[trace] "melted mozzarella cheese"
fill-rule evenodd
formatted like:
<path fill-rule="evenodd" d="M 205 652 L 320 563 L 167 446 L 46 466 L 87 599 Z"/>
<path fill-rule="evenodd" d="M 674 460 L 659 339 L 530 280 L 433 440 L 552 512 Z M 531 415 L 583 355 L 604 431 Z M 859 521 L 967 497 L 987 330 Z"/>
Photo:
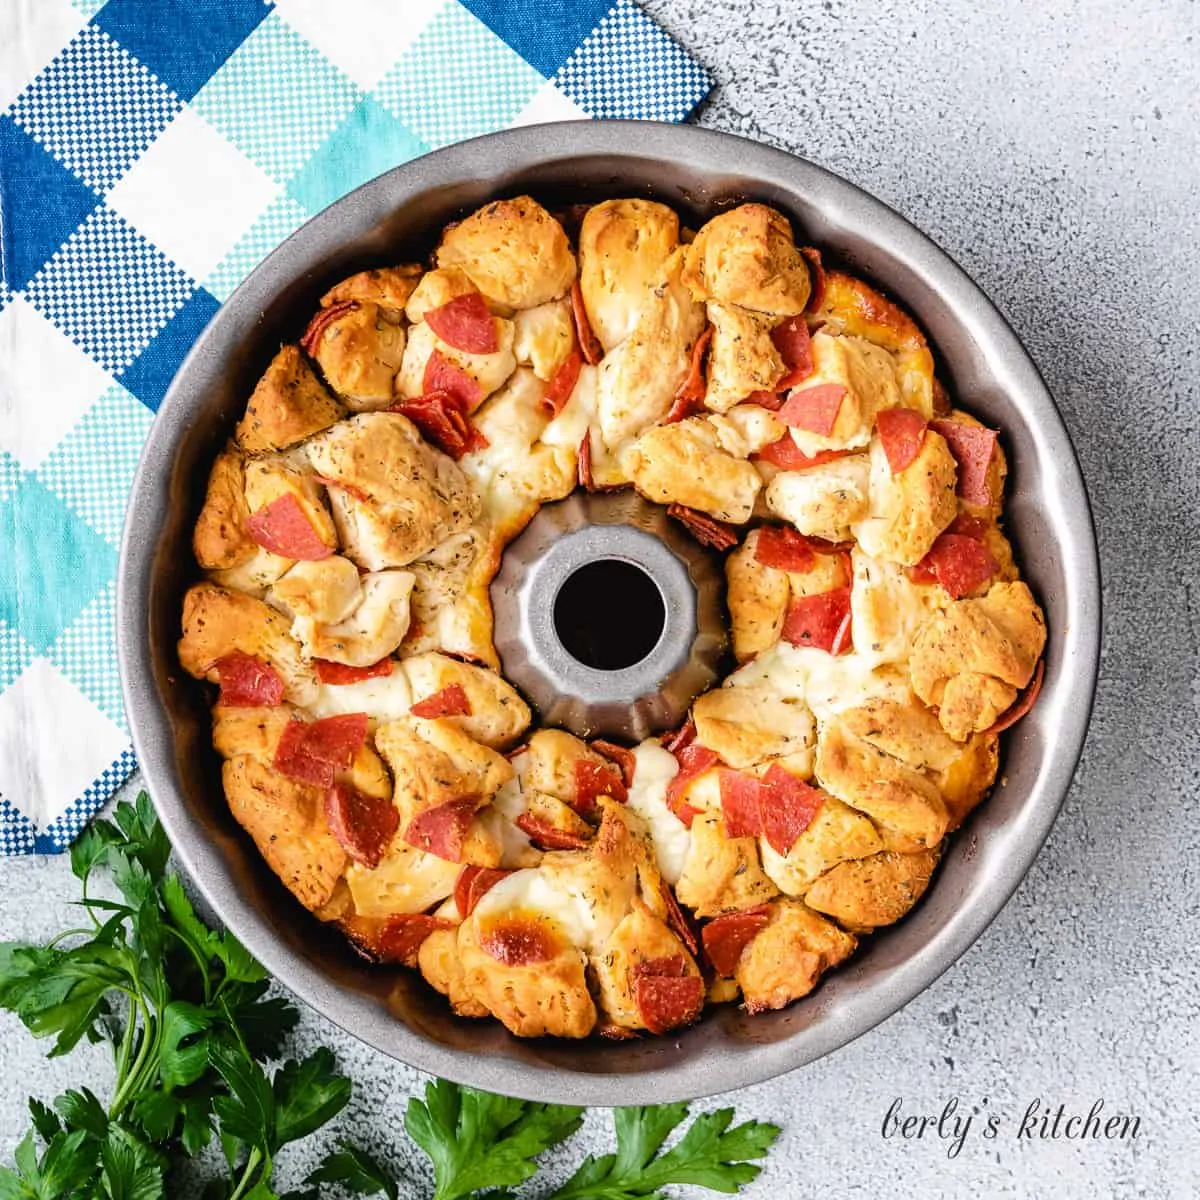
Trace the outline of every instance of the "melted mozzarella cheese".
<path fill-rule="evenodd" d="M 565 406 L 541 433 L 542 444 L 577 450 L 596 415 L 598 367 L 585 365 L 581 369 L 577 382 Z"/>
<path fill-rule="evenodd" d="M 636 764 L 633 782 L 629 789 L 628 807 L 646 822 L 661 875 L 669 884 L 674 885 L 681 875 L 691 839 L 690 830 L 668 808 L 665 797 L 668 785 L 679 769 L 677 760 L 654 739 L 648 739 L 634 749 Z"/>
<path fill-rule="evenodd" d="M 412 703 L 411 690 L 403 672 L 395 666 L 389 676 L 371 678 L 347 685 L 319 685 L 315 701 L 306 709 L 313 717 L 318 718 L 351 713 L 365 712 L 376 724 L 407 716 Z"/>
<path fill-rule="evenodd" d="M 492 808 L 479 815 L 501 846 L 501 867 L 508 869 L 527 866 L 532 855 L 534 859 L 539 855 L 526 834 L 513 823 L 526 809 L 523 794 L 524 784 L 529 755 L 526 750 L 510 760 L 515 773 L 492 797 Z"/>
<path fill-rule="evenodd" d="M 574 893 L 557 878 L 553 879 L 539 868 L 526 868 L 515 872 L 495 885 L 479 901 L 472 916 L 481 926 L 508 913 L 518 910 L 544 916 L 555 923 L 573 946 L 585 950 L 589 949 L 595 935 L 596 923 L 593 909 L 578 895 Z"/>

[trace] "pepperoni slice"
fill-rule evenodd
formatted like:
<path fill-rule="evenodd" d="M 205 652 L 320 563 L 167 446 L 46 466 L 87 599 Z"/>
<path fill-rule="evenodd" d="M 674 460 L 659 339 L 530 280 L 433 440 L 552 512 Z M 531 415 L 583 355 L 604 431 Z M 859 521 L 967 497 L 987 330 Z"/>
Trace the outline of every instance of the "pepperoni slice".
<path fill-rule="evenodd" d="M 720 761 L 719 757 L 714 751 L 692 740 L 676 751 L 672 751 L 680 765 L 680 769 L 666 787 L 665 801 L 672 811 L 689 829 L 698 810 L 684 801 L 683 794 L 693 780 Z"/>
<path fill-rule="evenodd" d="M 334 304 L 320 310 L 313 316 L 300 340 L 300 345 L 308 355 L 314 356 L 322 335 L 331 324 L 346 314 L 357 310 L 360 306 L 358 301 L 350 300 Z"/>
<path fill-rule="evenodd" d="M 851 647 L 851 630 L 850 587 L 842 587 L 826 592 L 793 600 L 785 617 L 782 638 L 797 647 L 815 647 L 836 655 Z"/>
<path fill-rule="evenodd" d="M 422 811 L 409 821 L 403 835 L 406 843 L 450 862 L 461 862 L 463 846 L 477 807 L 477 802 L 472 799 L 461 799 L 448 802 Z"/>
<path fill-rule="evenodd" d="M 706 392 L 706 384 L 704 374 L 704 356 L 712 340 L 714 328 L 709 324 L 697 339 L 692 348 L 688 374 L 677 388 L 672 413 L 682 404 L 693 410 L 702 405 Z M 668 413 L 668 424 L 672 418 Z M 675 420 L 682 419 L 677 416 Z"/>
<path fill-rule="evenodd" d="M 673 891 L 665 880 L 660 880 L 660 888 L 667 915 L 667 923 L 694 956 L 699 949 L 695 931 L 690 921 L 680 905 Z"/>
<path fill-rule="evenodd" d="M 410 713 L 420 718 L 433 719 L 455 716 L 471 715 L 472 711 L 469 699 L 462 685 L 458 683 L 453 683 L 409 707 Z"/>
<path fill-rule="evenodd" d="M 757 390 L 744 397 L 741 403 L 746 404 L 753 404 L 776 412 L 784 402 L 784 396 L 776 392 L 763 390 Z"/>
<path fill-rule="evenodd" d="M 876 415 L 876 426 L 892 475 L 898 474 L 914 462 L 920 452 L 924 441 L 927 424 L 922 415 L 914 410 L 901 407 L 883 410 Z"/>
<path fill-rule="evenodd" d="M 814 550 L 807 538 L 790 526 L 763 526 L 759 529 L 755 549 L 755 560 L 761 565 L 784 571 L 805 572 L 811 569 L 815 561 Z"/>
<path fill-rule="evenodd" d="M 484 399 L 484 393 L 478 382 L 468 373 L 435 348 L 428 360 L 423 374 L 422 389 L 424 397 L 435 392 L 447 392 L 459 402 L 460 411 L 467 413 L 473 412 Z"/>
<path fill-rule="evenodd" d="M 1039 659 L 1032 681 L 1019 700 L 987 730 L 985 734 L 999 734 L 1014 725 L 1031 710 L 1041 690 L 1044 673 L 1044 659 Z"/>
<path fill-rule="evenodd" d="M 938 537 L 925 557 L 909 571 L 910 578 L 919 583 L 938 582 L 953 599 L 958 599 L 971 593 L 996 574 L 1000 567 L 985 545 L 977 537 L 962 533 L 946 532 Z"/>
<path fill-rule="evenodd" d="M 559 367 L 546 387 L 543 397 L 543 404 L 555 418 L 559 415 L 569 400 L 578 380 L 584 362 L 578 348 L 573 347 L 569 355 Z"/>
<path fill-rule="evenodd" d="M 701 931 L 705 953 L 717 973 L 724 977 L 733 977 L 742 953 L 746 947 L 769 922 L 771 913 L 766 906 L 719 916 L 706 923 Z"/>
<path fill-rule="evenodd" d="M 755 461 L 763 461 L 785 470 L 805 470 L 846 456 L 853 452 L 847 450 L 823 450 L 812 456 L 804 455 L 788 431 L 779 440 L 764 447 L 751 457 Z"/>
<path fill-rule="evenodd" d="M 627 789 L 632 786 L 635 775 L 637 762 L 635 754 L 632 750 L 609 741 L 597 739 L 589 744 L 592 750 L 613 762 L 620 768 L 623 781 Z"/>
<path fill-rule="evenodd" d="M 500 347 L 494 319 L 480 293 L 472 292 L 452 299 L 446 303 L 426 313 L 425 320 L 440 340 L 453 348 L 466 353 L 485 355 L 496 353 Z"/>
<path fill-rule="evenodd" d="M 219 676 L 220 695 L 219 703 L 231 707 L 279 706 L 283 701 L 285 688 L 282 678 L 265 660 L 235 650 L 215 661 L 212 666 Z"/>
<path fill-rule="evenodd" d="M 393 659 L 388 656 L 371 665 L 363 667 L 352 666 L 319 658 L 313 660 L 318 679 L 322 684 L 340 686 L 357 683 L 370 678 L 380 678 L 390 676 L 393 668 Z"/>
<path fill-rule="evenodd" d="M 666 750 L 678 758 L 682 751 L 695 742 L 697 735 L 697 729 L 693 716 L 689 713 L 688 719 L 679 729 L 668 735 L 664 735 L 663 745 Z"/>
<path fill-rule="evenodd" d="M 358 501 L 365 502 L 370 499 L 366 491 L 348 482 L 320 475 L 315 475 L 316 480 L 328 489 L 335 489 L 343 491 Z M 396 406 L 392 406 L 388 411 L 400 411 Z"/>
<path fill-rule="evenodd" d="M 493 887 L 512 872 L 497 868 L 489 868 L 466 864 L 461 870 L 456 881 L 454 891 L 454 900 L 461 917 L 464 921 L 474 910 L 480 899 Z"/>
<path fill-rule="evenodd" d="M 723 819 L 726 835 L 731 838 L 759 836 L 763 830 L 762 803 L 762 785 L 758 779 L 735 770 L 723 769 L 719 773 L 719 785 Z"/>
<path fill-rule="evenodd" d="M 400 412 L 415 424 L 426 439 L 456 461 L 468 453 L 488 447 L 488 441 L 466 415 L 461 399 L 448 391 L 432 391 L 421 397 L 391 406 L 388 411 Z"/>
<path fill-rule="evenodd" d="M 806 246 L 800 248 L 800 253 L 806 260 L 809 267 L 811 283 L 811 292 L 806 308 L 807 313 L 820 309 L 824 302 L 826 290 L 826 275 L 823 265 L 821 253 L 817 248 Z"/>
<path fill-rule="evenodd" d="M 668 514 L 681 522 L 697 541 L 719 551 L 725 551 L 737 544 L 738 536 L 733 526 L 687 506 L 672 503 L 668 508 Z"/>
<path fill-rule="evenodd" d="M 686 975 L 673 976 L 643 973 L 635 981 L 634 995 L 643 1024 L 651 1034 L 661 1034 L 689 1024 L 699 1018 L 704 1005 L 704 983 L 699 975 Z"/>
<path fill-rule="evenodd" d="M 592 471 L 591 439 L 590 430 L 583 435 L 578 452 L 578 483 L 589 492 L 595 492 L 594 481 Z"/>
<path fill-rule="evenodd" d="M 328 717 L 312 723 L 293 718 L 284 728 L 274 756 L 274 766 L 289 778 L 327 788 L 332 786 L 336 770 L 348 768 L 365 742 L 370 720 L 365 712 Z"/>
<path fill-rule="evenodd" d="M 329 830 L 351 859 L 371 869 L 377 867 L 386 848 L 399 828 L 400 813 L 391 801 L 366 795 L 346 782 L 335 782 L 327 791 L 325 801 L 325 813 Z"/>
<path fill-rule="evenodd" d="M 571 305 L 577 340 L 585 362 L 591 365 L 597 365 L 601 360 L 604 353 L 602 345 L 592 329 L 587 314 L 580 286 L 577 280 L 571 289 Z"/>
<path fill-rule="evenodd" d="M 246 522 L 246 530 L 254 541 L 266 550 L 286 558 L 301 561 L 317 561 L 334 554 L 333 548 L 323 542 L 295 496 L 289 492 L 275 499 L 249 516 Z"/>
<path fill-rule="evenodd" d="M 993 502 L 987 478 L 988 470 L 995 452 L 998 436 L 997 431 L 947 420 L 938 420 L 930 423 L 930 428 L 944 437 L 958 466 L 957 493 L 966 503 L 983 506 Z"/>
<path fill-rule="evenodd" d="M 582 814 L 587 815 L 594 811 L 598 797 L 605 795 L 622 804 L 628 801 L 628 795 L 619 765 L 611 762 L 598 763 L 585 759 L 580 759 L 575 762 L 574 775 L 576 796 L 572 806 Z"/>
<path fill-rule="evenodd" d="M 375 956 L 382 962 L 396 962 L 412 968 L 418 967 L 418 952 L 424 941 L 435 931 L 456 928 L 452 921 L 427 914 L 403 914 L 389 918 L 378 939 Z"/>
<path fill-rule="evenodd" d="M 479 943 L 484 952 L 497 961 L 510 966 L 527 966 L 552 960 L 562 951 L 562 940 L 548 921 L 515 914 L 507 914 L 501 918 L 488 924 L 479 933 Z"/>
<path fill-rule="evenodd" d="M 796 386 L 812 374 L 814 367 L 809 330 L 803 315 L 788 317 L 771 332 L 771 340 L 785 363 L 786 371 L 783 377 L 777 382 L 775 390 L 781 392 Z"/>
<path fill-rule="evenodd" d="M 761 799 L 762 832 L 770 846 L 779 854 L 786 856 L 802 833 L 808 828 L 824 804 L 825 797 L 821 791 L 812 787 L 777 764 L 773 764 L 763 777 Z"/>
<path fill-rule="evenodd" d="M 587 836 L 571 832 L 560 828 L 547 821 L 538 818 L 526 812 L 521 814 L 515 819 L 514 824 L 532 840 L 544 848 L 555 850 L 576 850 L 586 848 L 591 842 Z"/>
<path fill-rule="evenodd" d="M 847 392 L 845 387 L 839 384 L 820 384 L 815 386 L 793 390 L 779 411 L 779 416 L 787 424 L 827 438 L 831 435 Z"/>

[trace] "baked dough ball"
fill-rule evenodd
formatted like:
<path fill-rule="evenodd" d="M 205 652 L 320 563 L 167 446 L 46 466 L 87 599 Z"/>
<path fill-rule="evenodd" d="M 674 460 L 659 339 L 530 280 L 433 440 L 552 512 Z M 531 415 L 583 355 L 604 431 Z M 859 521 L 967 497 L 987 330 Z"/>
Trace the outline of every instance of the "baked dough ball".
<path fill-rule="evenodd" d="M 329 427 L 344 415 L 343 407 L 326 391 L 297 346 L 287 345 L 280 350 L 254 389 L 244 415 L 235 429 L 235 438 L 240 448 L 249 453 L 286 449 Z"/>
<path fill-rule="evenodd" d="M 222 768 L 222 781 L 232 815 L 252 837 L 260 853 L 279 878 L 305 907 L 316 913 L 332 899 L 335 887 L 347 864 L 347 855 L 328 830 L 324 810 L 324 790 L 286 778 L 249 754 L 227 759 Z"/>
<path fill-rule="evenodd" d="M 551 381 L 575 349 L 576 338 L 570 302 L 564 299 L 554 301 L 515 313 L 513 320 L 514 334 L 513 353 L 517 363 L 531 368 L 538 379 L 544 382 Z"/>
<path fill-rule="evenodd" d="M 385 408 L 393 402 L 394 382 L 401 366 L 406 343 L 405 330 L 398 320 L 390 319 L 378 304 L 351 299 L 319 313 L 310 327 L 312 337 L 304 343 L 319 365 L 327 383 L 352 412 Z"/>
<path fill-rule="evenodd" d="M 714 689 L 698 698 L 693 704 L 692 715 L 696 724 L 698 741 L 718 754 L 722 761 L 737 769 L 748 768 L 766 759 L 805 753 L 814 745 L 814 727 L 812 715 L 805 705 L 782 697 L 770 687 L 761 686 L 726 686 Z"/>
<path fill-rule="evenodd" d="M 297 612 L 291 630 L 308 656 L 356 667 L 372 666 L 396 651 L 407 633 L 410 623 L 410 598 L 416 577 L 407 570 L 391 570 L 367 573 L 360 576 L 349 560 L 339 559 L 355 571 L 355 588 L 351 604 L 329 620 Z M 272 591 L 273 598 L 279 596 L 279 584 Z"/>
<path fill-rule="evenodd" d="M 179 661 L 191 675 L 216 683 L 220 680 L 214 664 L 227 655 L 238 652 L 265 660 L 283 678 L 286 700 L 299 706 L 308 704 L 315 696 L 316 680 L 311 667 L 302 659 L 299 645 L 290 635 L 288 618 L 267 604 L 251 596 L 209 583 L 192 586 L 184 597 L 182 635 L 178 645 Z"/>
<path fill-rule="evenodd" d="M 472 997 L 467 989 L 465 972 L 458 950 L 458 928 L 436 930 L 423 941 L 418 952 L 418 966 L 426 980 L 434 989 L 446 996 L 453 1011 L 461 1017 L 480 1018 L 490 1015 L 488 1009 Z"/>
<path fill-rule="evenodd" d="M 193 532 L 193 551 L 200 566 L 206 570 L 236 567 L 252 558 L 258 547 L 246 530 L 246 520 L 250 514 L 245 495 L 245 474 L 242 455 L 231 442 L 216 458 L 209 476 L 204 504 Z"/>
<path fill-rule="evenodd" d="M 475 526 L 464 533 L 448 538 L 407 567 L 416 576 L 411 601 L 412 622 L 401 652 L 407 655 L 437 650 L 456 655 L 499 670 L 499 661 L 492 639 L 493 619 L 488 586 L 499 565 L 501 544 L 489 530 Z"/>
<path fill-rule="evenodd" d="M 459 467 L 449 458 L 426 443 L 409 420 L 399 413 L 363 413 L 339 424 L 308 444 L 308 456 L 319 475 L 325 480 L 344 554 L 368 570 L 407 565 L 452 535 L 466 530 L 477 515 L 479 502 Z"/>
<path fill-rule="evenodd" d="M 405 312 L 411 324 L 416 325 L 425 321 L 428 313 L 462 296 L 480 293 L 465 271 L 457 266 L 439 268 L 426 272 L 407 300 Z"/>
<path fill-rule="evenodd" d="M 726 560 L 726 599 L 730 614 L 731 633 L 734 653 L 739 663 L 747 661 L 778 643 L 791 597 L 787 573 L 759 564 L 756 555 L 759 533 L 754 529 Z"/>
<path fill-rule="evenodd" d="M 395 837 L 377 867 L 371 868 L 352 862 L 348 864 L 345 877 L 355 913 L 369 919 L 424 912 L 453 894 L 455 884 L 462 869 L 460 865 L 409 845 Z"/>
<path fill-rule="evenodd" d="M 462 689 L 469 712 L 447 716 L 442 719 L 456 726 L 474 740 L 494 749 L 505 749 L 527 728 L 531 719 L 530 710 L 515 689 L 496 672 L 436 653 L 425 653 L 403 659 L 401 668 L 407 678 L 414 705 L 450 688 Z"/>
<path fill-rule="evenodd" d="M 752 463 L 733 457 L 721 448 L 717 433 L 704 418 L 690 418 L 667 425 L 657 425 L 647 430 L 630 449 L 624 462 L 634 486 L 647 499 L 660 504 L 678 503 L 706 513 L 720 520 L 740 524 L 750 519 L 763 481 Z"/>
<path fill-rule="evenodd" d="M 321 307 L 327 307 L 351 301 L 377 305 L 386 320 L 397 324 L 403 315 L 410 297 L 419 284 L 424 274 L 424 269 L 418 264 L 403 264 L 393 267 L 366 270 L 351 276 L 337 284 L 320 299 Z"/>
<path fill-rule="evenodd" d="M 683 871 L 676 886 L 676 894 L 680 902 L 690 908 L 701 918 L 714 917 L 725 912 L 755 907 L 777 895 L 778 890 L 762 869 L 756 837 L 729 838 L 725 833 L 723 819 L 719 811 L 704 811 L 695 816 L 691 828 L 691 839 Z"/>
<path fill-rule="evenodd" d="M 578 266 L 566 235 L 558 221 L 529 195 L 492 202 L 446 230 L 436 255 L 438 267 L 460 266 L 488 301 L 512 309 L 531 308 L 564 295 L 575 281 Z"/>
<path fill-rule="evenodd" d="M 768 924 L 745 947 L 737 963 L 736 978 L 744 996 L 746 1011 L 752 1013 L 781 1008 L 812 991 L 821 975 L 850 956 L 856 946 L 856 939 L 799 901 L 783 899 L 770 904 Z"/>
<path fill-rule="evenodd" d="M 938 849 L 930 849 L 915 853 L 885 851 L 869 857 L 841 863 L 821 877 L 805 895 L 807 906 L 831 917 L 848 930 L 861 933 L 895 923 L 910 911 L 925 893 L 938 861 Z"/>
<path fill-rule="evenodd" d="M 824 792 L 823 802 L 809 825 L 797 838 L 786 855 L 779 854 L 764 838 L 759 841 L 764 871 L 780 891 L 790 896 L 802 898 L 819 878 L 841 862 L 861 859 L 883 851 L 884 844 L 873 822 L 867 816 Z"/>
<path fill-rule="evenodd" d="M 319 484 L 306 463 L 302 466 L 293 458 L 271 455 L 251 459 L 245 465 L 245 496 L 251 516 L 275 502 L 287 497 L 294 501 L 318 540 L 331 552 L 337 547 L 337 537 L 330 514 L 323 501 Z"/>
<path fill-rule="evenodd" d="M 850 540 L 851 527 L 869 516 L 871 501 L 871 462 L 867 455 L 855 454 L 801 470 L 782 470 L 773 475 L 765 490 L 764 499 L 769 510 L 794 525 L 800 533 L 833 542 Z"/>
<path fill-rule="evenodd" d="M 603 447 L 611 453 L 669 414 L 679 385 L 689 372 L 692 348 L 704 330 L 705 315 L 681 281 L 682 251 L 675 252 L 664 265 L 657 285 L 648 293 L 630 333 L 603 358 L 597 375 L 596 418 Z"/>
<path fill-rule="evenodd" d="M 893 474 L 878 436 L 873 440 L 870 452 L 870 513 L 853 530 L 861 547 L 868 555 L 911 566 L 921 561 L 958 512 L 958 503 L 955 493 L 957 475 L 955 461 L 944 439 L 930 428 L 915 459 L 900 472 Z"/>
<path fill-rule="evenodd" d="M 685 281 L 698 301 L 714 300 L 781 317 L 801 314 L 805 309 L 812 289 L 808 265 L 796 246 L 789 221 L 781 213 L 762 204 L 744 204 L 707 221 L 688 248 Z"/>
<path fill-rule="evenodd" d="M 679 244 L 679 220 L 677 214 L 665 205 L 642 199 L 609 200 L 588 208 L 579 232 L 580 288 L 589 322 L 605 351 L 611 350 L 632 334 L 652 292 L 667 277 L 666 263 Z"/>
<path fill-rule="evenodd" d="M 964 741 L 973 732 L 986 730 L 1012 705 L 1020 689 L 1028 685 L 1046 644 L 1044 617 L 1024 582 L 994 584 L 983 598 L 953 601 L 922 625 L 915 638 L 910 663 L 913 691 L 927 704 L 938 709 L 940 724 L 955 740 Z"/>
<path fill-rule="evenodd" d="M 413 399 L 426 394 L 425 375 L 430 358 L 436 352 L 465 374 L 475 384 L 479 399 L 469 407 L 473 409 L 507 380 L 517 364 L 512 351 L 514 332 L 512 321 L 493 316 L 498 348 L 491 354 L 476 354 L 460 350 L 442 341 L 426 322 L 410 327 L 401 367 L 396 380 L 396 391 L 402 398 Z"/>
<path fill-rule="evenodd" d="M 774 318 L 737 306 L 708 301 L 707 313 L 713 332 L 709 353 L 707 387 L 704 399 L 705 407 L 716 412 L 725 412 L 755 391 L 771 391 L 786 373 L 786 365 L 770 336 L 776 322 Z"/>
<path fill-rule="evenodd" d="M 894 832 L 910 843 L 913 850 L 936 846 L 945 834 L 949 821 L 945 806 L 935 785 L 920 772 L 881 750 L 870 742 L 854 737 L 839 720 L 825 723 L 819 734 L 815 770 L 822 787 L 832 795 L 869 816 L 878 824 Z"/>

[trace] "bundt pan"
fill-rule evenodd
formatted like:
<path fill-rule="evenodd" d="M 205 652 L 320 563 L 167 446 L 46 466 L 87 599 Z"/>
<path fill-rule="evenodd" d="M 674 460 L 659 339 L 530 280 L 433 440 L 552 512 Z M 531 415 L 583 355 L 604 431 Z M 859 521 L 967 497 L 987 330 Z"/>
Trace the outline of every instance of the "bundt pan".
<path fill-rule="evenodd" d="M 901 1008 L 940 975 L 979 937 L 1018 885 L 1045 840 L 1069 786 L 1084 741 L 1099 663 L 1100 597 L 1096 543 L 1085 490 L 1067 431 L 1035 366 L 1004 319 L 959 267 L 905 220 L 862 191 L 806 161 L 730 136 L 685 126 L 595 122 L 521 128 L 450 147 L 405 165 L 360 188 L 305 225 L 257 268 L 216 315 L 178 372 L 150 433 L 132 495 L 121 555 L 117 624 L 125 700 L 146 781 L 180 860 L 222 919 L 281 981 L 321 1013 L 380 1050 L 418 1068 L 485 1089 L 540 1100 L 600 1105 L 684 1100 L 753 1084 L 802 1066 L 850 1041 Z M 553 206 L 623 196 L 651 196 L 675 207 L 695 226 L 735 199 L 759 199 L 790 214 L 801 238 L 880 286 L 915 316 L 932 340 L 941 377 L 969 411 L 1002 430 L 1010 467 L 1007 524 L 1026 577 L 1045 608 L 1049 632 L 1045 683 L 1038 705 L 1007 737 L 999 785 L 953 840 L 929 894 L 908 918 L 866 940 L 861 951 L 806 999 L 778 1012 L 751 1017 L 724 1005 L 682 1035 L 612 1043 L 514 1040 L 499 1023 L 459 1020 L 415 973 L 360 962 L 337 931 L 325 929 L 289 896 L 226 810 L 202 686 L 182 673 L 175 656 L 182 593 L 196 575 L 189 536 L 203 499 L 206 471 L 279 343 L 297 339 L 323 291 L 353 271 L 424 256 L 440 227 L 492 198 L 528 192 Z"/>

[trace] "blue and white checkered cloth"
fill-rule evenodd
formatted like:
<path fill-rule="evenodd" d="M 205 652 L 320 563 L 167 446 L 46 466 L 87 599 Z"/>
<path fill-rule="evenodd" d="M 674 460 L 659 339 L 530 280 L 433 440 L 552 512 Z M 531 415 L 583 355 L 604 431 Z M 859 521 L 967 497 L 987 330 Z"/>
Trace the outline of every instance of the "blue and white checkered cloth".
<path fill-rule="evenodd" d="M 0 4 L 0 853 L 61 852 L 135 766 L 119 687 L 113 631 L 117 546 L 129 487 L 144 437 L 179 362 L 222 301 L 276 244 L 347 190 L 391 167 L 445 144 L 508 126 L 582 117 L 681 120 L 708 93 L 710 77 L 629 0 L 123 0 L 3 0 Z"/>

